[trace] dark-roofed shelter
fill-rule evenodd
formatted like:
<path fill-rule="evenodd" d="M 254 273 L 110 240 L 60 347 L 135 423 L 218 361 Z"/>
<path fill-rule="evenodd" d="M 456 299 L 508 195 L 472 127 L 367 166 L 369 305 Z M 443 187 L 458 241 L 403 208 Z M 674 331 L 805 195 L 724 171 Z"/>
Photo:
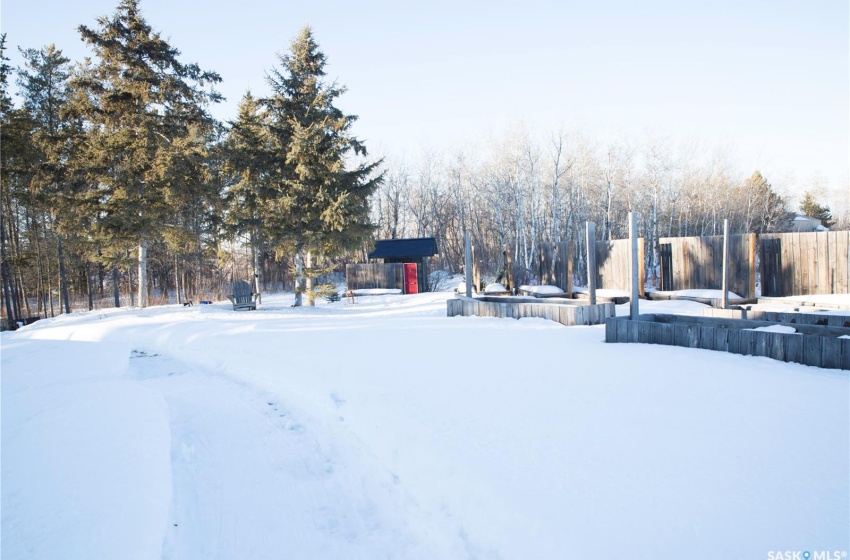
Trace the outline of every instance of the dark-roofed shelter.
<path fill-rule="evenodd" d="M 392 264 L 399 263 L 403 265 L 403 293 L 416 293 L 428 291 L 428 277 L 429 271 L 428 258 L 437 254 L 437 248 L 436 239 L 432 237 L 427 238 L 418 238 L 383 240 L 376 241 L 374 250 L 368 254 L 369 260 L 382 259 L 385 264 Z"/>

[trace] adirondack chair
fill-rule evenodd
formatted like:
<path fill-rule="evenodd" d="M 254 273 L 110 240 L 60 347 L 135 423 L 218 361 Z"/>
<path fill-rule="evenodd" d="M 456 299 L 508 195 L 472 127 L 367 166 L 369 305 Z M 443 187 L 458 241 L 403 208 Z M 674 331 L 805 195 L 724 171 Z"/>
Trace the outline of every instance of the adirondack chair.
<path fill-rule="evenodd" d="M 233 285 L 233 294 L 227 296 L 233 305 L 233 310 L 245 309 L 256 310 L 256 305 L 258 294 L 253 292 L 251 284 L 243 280 L 237 280 Z"/>

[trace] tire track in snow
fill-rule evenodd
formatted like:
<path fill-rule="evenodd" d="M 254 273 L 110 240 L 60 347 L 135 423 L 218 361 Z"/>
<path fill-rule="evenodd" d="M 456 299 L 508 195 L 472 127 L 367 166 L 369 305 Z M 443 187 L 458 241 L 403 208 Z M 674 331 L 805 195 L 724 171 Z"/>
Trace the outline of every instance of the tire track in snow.
<path fill-rule="evenodd" d="M 136 351 L 131 357 L 131 371 L 140 381 L 160 392 L 168 405 L 171 431 L 172 487 L 171 511 L 161 558 L 253 558 L 414 558 L 459 557 L 453 552 L 432 550 L 433 541 L 421 538 L 434 532 L 416 521 L 420 516 L 392 475 L 373 465 L 358 446 L 334 436 L 322 420 L 308 419 L 284 405 L 273 395 L 213 372 L 163 356 Z"/>

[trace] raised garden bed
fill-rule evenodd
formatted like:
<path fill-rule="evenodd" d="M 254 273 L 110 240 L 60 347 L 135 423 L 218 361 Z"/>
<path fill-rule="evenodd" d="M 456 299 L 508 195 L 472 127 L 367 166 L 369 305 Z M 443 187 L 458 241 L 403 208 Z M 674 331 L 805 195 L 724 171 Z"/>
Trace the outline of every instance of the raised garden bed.
<path fill-rule="evenodd" d="M 447 301 L 447 313 L 448 317 L 459 316 L 476 316 L 520 319 L 533 317 L 556 321 L 566 326 L 603 324 L 607 318 L 614 316 L 616 312 L 613 302 L 590 305 L 586 302 L 564 298 L 548 298 L 543 301 L 535 297 L 499 296 L 486 296 L 471 298 L 457 296 Z"/>
<path fill-rule="evenodd" d="M 837 327 L 850 327 L 850 315 L 833 314 L 772 311 L 743 307 L 726 309 L 714 309 L 708 308 L 703 311 L 703 315 L 709 317 L 718 317 L 754 320 L 795 325 L 813 325 Z"/>
<path fill-rule="evenodd" d="M 624 342 L 658 344 L 720 351 L 744 355 L 763 356 L 783 361 L 827 368 L 850 370 L 850 328 L 710 317 L 699 317 L 658 314 L 647 314 L 632 320 L 628 317 L 613 317 L 606 320 L 606 342 Z M 753 329 L 774 328 L 778 325 L 794 328 L 795 333 Z"/>
<path fill-rule="evenodd" d="M 656 301 L 677 300 L 692 301 L 711 306 L 715 308 L 722 308 L 723 302 L 722 297 L 707 297 L 695 296 L 673 292 L 666 292 L 656 291 L 652 292 L 648 291 L 646 295 L 647 299 Z M 757 303 L 758 300 L 751 298 L 729 298 L 729 305 L 740 305 Z"/>

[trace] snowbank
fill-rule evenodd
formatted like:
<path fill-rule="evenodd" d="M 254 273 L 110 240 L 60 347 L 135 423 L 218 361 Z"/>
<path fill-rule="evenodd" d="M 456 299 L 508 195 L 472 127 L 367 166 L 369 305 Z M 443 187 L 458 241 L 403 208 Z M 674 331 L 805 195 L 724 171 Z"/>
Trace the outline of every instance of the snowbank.
<path fill-rule="evenodd" d="M 519 290 L 533 294 L 546 295 L 557 295 L 566 294 L 563 290 L 556 286 L 546 285 L 532 286 L 524 285 L 519 287 Z"/>
<path fill-rule="evenodd" d="M 390 295 L 403 293 L 401 289 L 357 289 L 351 291 L 355 294 L 353 295 L 362 296 Z"/>
<path fill-rule="evenodd" d="M 790 334 L 802 334 L 797 332 L 795 328 L 789 326 L 779 325 L 769 325 L 771 326 L 766 326 L 748 329 L 741 329 L 744 330 L 749 330 L 766 332 L 770 332 Z"/>
<path fill-rule="evenodd" d="M 491 283 L 485 287 L 484 292 L 486 294 L 502 294 L 507 293 L 507 289 L 503 285 L 499 283 Z"/>
<path fill-rule="evenodd" d="M 127 378 L 130 350 L 125 343 L 104 344 L 69 340 L 28 341 L 4 336 L 2 358 L 2 530 L 3 556 L 10 558 L 155 558 L 160 556 L 171 498 L 171 456 L 168 413 L 160 394 Z"/>
<path fill-rule="evenodd" d="M 847 373 L 709 351 L 640 344 L 605 344 L 603 327 L 564 327 L 543 319 L 446 318 L 446 293 L 365 297 L 356 307 L 340 302 L 291 309 L 292 296 L 265 296 L 262 310 L 234 313 L 228 304 L 75 314 L 2 334 L 2 538 L 4 557 L 17 558 L 494 558 L 633 557 L 671 559 L 762 558 L 770 550 L 844 549 L 850 537 L 850 430 Z M 695 301 L 640 302 L 641 312 L 703 309 Z"/>

